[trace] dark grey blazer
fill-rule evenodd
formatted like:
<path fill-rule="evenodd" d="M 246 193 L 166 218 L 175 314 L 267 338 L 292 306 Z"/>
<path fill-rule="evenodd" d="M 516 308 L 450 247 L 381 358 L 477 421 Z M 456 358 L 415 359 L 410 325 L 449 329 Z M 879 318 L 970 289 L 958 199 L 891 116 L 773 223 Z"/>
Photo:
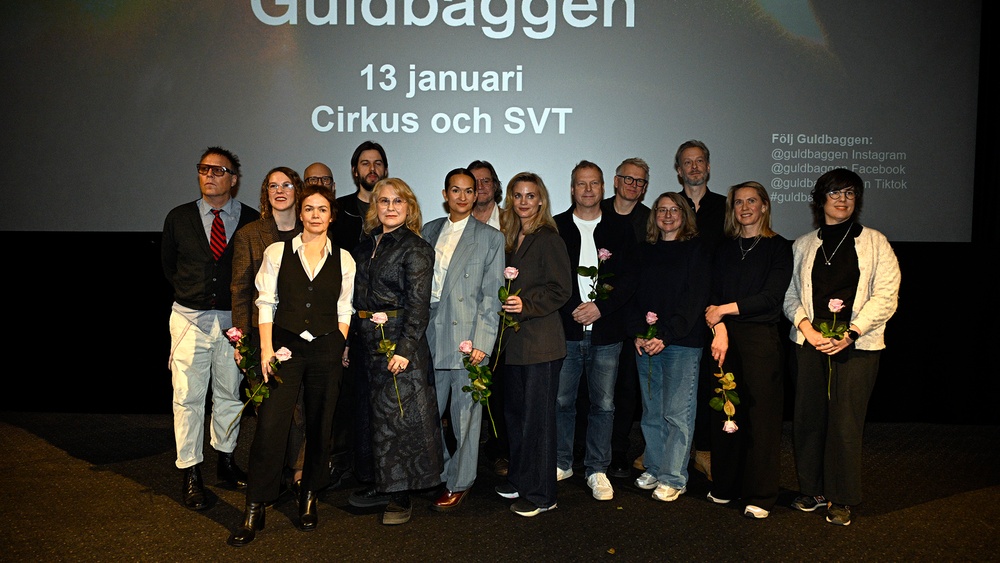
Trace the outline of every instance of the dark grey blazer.
<path fill-rule="evenodd" d="M 512 316 L 522 325 L 518 332 L 508 329 L 503 333 L 503 339 L 507 340 L 505 362 L 510 365 L 528 365 L 556 360 L 566 357 L 565 335 L 559 311 L 570 297 L 572 288 L 570 260 L 564 242 L 555 229 L 544 227 L 534 233 L 527 235 L 517 249 L 507 255 L 507 265 L 518 269 L 519 273 L 511 285 L 511 292 L 518 290 L 523 303 L 522 312 Z"/>

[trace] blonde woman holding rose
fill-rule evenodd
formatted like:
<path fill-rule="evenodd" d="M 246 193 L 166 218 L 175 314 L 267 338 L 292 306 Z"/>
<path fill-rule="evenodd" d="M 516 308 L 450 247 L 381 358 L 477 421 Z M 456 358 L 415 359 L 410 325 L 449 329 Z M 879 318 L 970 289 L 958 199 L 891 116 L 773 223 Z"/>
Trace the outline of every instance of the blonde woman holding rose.
<path fill-rule="evenodd" d="M 570 261 L 566 247 L 557 230 L 551 211 L 549 194 L 541 178 L 532 172 L 520 172 L 509 181 L 501 220 L 505 241 L 507 267 L 504 274 L 509 282 L 510 295 L 502 305 L 503 312 L 520 326 L 519 330 L 501 328 L 501 344 L 505 349 L 504 394 L 504 414 L 509 438 L 510 456 L 507 480 L 495 489 L 503 498 L 516 499 L 510 509 L 518 515 L 530 517 L 556 508 L 556 400 L 561 366 L 566 354 L 566 342 L 559 310 L 570 297 L 572 285 Z"/>
<path fill-rule="evenodd" d="M 350 358 L 355 367 L 357 391 L 364 395 L 355 412 L 358 432 L 355 447 L 355 463 L 361 474 L 372 473 L 374 482 L 351 494 L 349 504 L 361 507 L 385 506 L 381 523 L 394 526 L 408 522 L 413 512 L 409 492 L 438 486 L 443 468 L 440 422 L 434 386 L 429 377 L 430 351 L 426 335 L 434 270 L 434 248 L 421 237 L 421 209 L 410 187 L 400 178 L 386 178 L 375 184 L 363 228 L 365 236 L 352 253 L 358 264 L 354 297 L 355 316 L 351 331 Z"/>
<path fill-rule="evenodd" d="M 852 521 L 852 507 L 862 502 L 861 470 L 862 440 L 866 411 L 878 370 L 880 352 L 884 347 L 884 327 L 897 308 L 900 273 L 897 259 L 885 235 L 858 222 L 864 199 L 864 182 L 855 172 L 840 168 L 825 173 L 815 182 L 810 206 L 816 230 L 799 237 L 793 244 L 793 276 L 784 298 L 784 314 L 792 323 L 791 337 L 795 344 L 797 366 L 794 415 L 794 447 L 800 495 L 792 502 L 792 508 L 807 512 L 825 508 L 826 522 L 847 527 Z"/>

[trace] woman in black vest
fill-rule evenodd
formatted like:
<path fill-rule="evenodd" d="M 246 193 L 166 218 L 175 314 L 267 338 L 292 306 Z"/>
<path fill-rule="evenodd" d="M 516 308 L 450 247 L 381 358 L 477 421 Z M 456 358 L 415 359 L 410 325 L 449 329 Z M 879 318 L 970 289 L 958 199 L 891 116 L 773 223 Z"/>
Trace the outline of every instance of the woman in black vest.
<path fill-rule="evenodd" d="M 299 528 L 304 531 L 315 530 L 317 523 L 317 492 L 328 484 L 331 429 L 343 368 L 341 360 L 350 323 L 355 264 L 349 253 L 334 246 L 327 236 L 327 230 L 335 217 L 336 205 L 332 189 L 321 185 L 305 185 L 298 206 L 304 232 L 289 241 L 272 244 L 265 250 L 264 261 L 256 278 L 261 346 L 261 368 L 265 382 L 277 375 L 270 365 L 276 349 L 287 348 L 292 356 L 280 364 L 281 384 L 271 389 L 269 397 L 261 403 L 249 461 L 249 479 L 243 524 L 228 538 L 229 545 L 242 546 L 254 540 L 255 532 L 264 528 L 265 504 L 278 496 L 288 432 L 300 384 L 303 388 L 307 433 L 301 492 L 299 496 Z"/>

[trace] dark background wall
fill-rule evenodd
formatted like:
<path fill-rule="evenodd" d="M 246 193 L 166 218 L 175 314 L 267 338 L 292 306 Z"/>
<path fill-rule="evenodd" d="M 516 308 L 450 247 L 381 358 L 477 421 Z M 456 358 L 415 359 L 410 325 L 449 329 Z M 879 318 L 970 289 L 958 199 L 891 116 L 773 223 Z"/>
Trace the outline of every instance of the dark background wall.
<path fill-rule="evenodd" d="M 160 232 L 22 232 L 2 231 L 5 252 L 8 333 L 7 369 L 2 373 L 4 410 L 109 413 L 170 413 L 171 387 L 167 359 L 170 345 L 167 324 L 172 297 L 159 265 Z M 985 24 L 997 10 L 984 3 L 979 105 L 972 243 L 892 242 L 901 264 L 902 281 L 898 311 L 888 325 L 879 378 L 869 409 L 869 421 L 996 424 L 992 406 L 992 381 L 1000 367 L 994 306 L 998 284 L 994 280 L 1000 240 L 994 167 L 1000 158 L 995 132 L 998 128 L 991 101 L 995 90 L 986 84 L 993 73 L 996 42 Z M 81 213 L 101 202 L 81 202 Z M 941 198 L 948 198 L 948 186 L 941 186 Z M 27 189 L 10 197 L 31 197 Z M 197 196 L 192 182 L 191 200 Z"/>

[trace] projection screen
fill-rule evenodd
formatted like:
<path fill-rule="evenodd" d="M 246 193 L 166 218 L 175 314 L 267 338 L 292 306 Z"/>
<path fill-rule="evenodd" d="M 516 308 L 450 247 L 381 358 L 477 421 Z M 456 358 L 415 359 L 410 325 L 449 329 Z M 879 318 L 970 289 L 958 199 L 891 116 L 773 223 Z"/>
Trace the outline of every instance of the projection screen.
<path fill-rule="evenodd" d="M 418 194 L 426 221 L 442 214 L 441 191 L 445 172 L 478 159 L 492 161 L 503 181 L 520 171 L 538 172 L 551 192 L 555 213 L 569 207 L 570 169 L 583 158 L 602 166 L 609 197 L 615 167 L 627 157 L 643 157 L 651 166 L 647 205 L 661 192 L 680 189 L 672 160 L 679 143 L 698 138 L 711 148 L 710 190 L 723 193 L 734 183 L 756 179 L 770 190 L 775 230 L 791 239 L 812 228 L 807 205 L 812 184 L 824 170 L 840 166 L 857 170 L 867 184 L 862 221 L 883 231 L 892 241 L 970 241 L 982 7 L 979 2 L 818 0 L 698 1 L 624 0 L 272 0 L 209 1 L 65 0 L 9 4 L 3 8 L 5 87 L 3 151 L 7 203 L 0 231 L 159 231 L 170 208 L 198 197 L 195 165 L 203 149 L 216 144 L 236 152 L 243 164 L 239 199 L 257 208 L 260 183 L 269 168 L 286 165 L 300 171 L 316 160 L 333 168 L 339 196 L 354 190 L 348 159 L 356 146 L 369 138 L 384 145 L 391 174 L 406 180 Z"/>

